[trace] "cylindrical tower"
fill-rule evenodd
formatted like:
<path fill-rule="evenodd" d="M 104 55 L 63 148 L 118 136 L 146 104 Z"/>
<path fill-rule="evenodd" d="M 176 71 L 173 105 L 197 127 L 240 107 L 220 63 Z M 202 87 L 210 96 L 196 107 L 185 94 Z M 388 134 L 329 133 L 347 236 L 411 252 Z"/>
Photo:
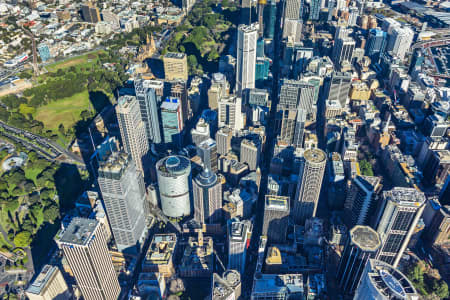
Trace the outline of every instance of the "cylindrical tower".
<path fill-rule="evenodd" d="M 307 219 L 315 216 L 316 210 L 321 188 L 326 162 L 326 155 L 324 151 L 316 148 L 305 150 L 302 164 L 299 175 L 299 181 L 296 194 L 294 208 L 294 219 L 297 224 L 303 224 Z"/>
<path fill-rule="evenodd" d="M 198 222 L 208 224 L 215 224 L 220 223 L 221 219 L 222 201 L 222 185 L 216 174 L 207 169 L 205 169 L 202 173 L 198 174 L 193 181 L 194 214 L 194 217 Z"/>
<path fill-rule="evenodd" d="M 191 168 L 190 160 L 184 156 L 175 155 L 169 156 L 162 159 L 157 162 L 156 166 L 162 211 L 167 216 L 176 218 L 190 215 L 191 211 L 190 196 Z"/>
<path fill-rule="evenodd" d="M 337 275 L 338 282 L 343 291 L 347 294 L 352 294 L 357 286 L 362 273 L 367 262 L 370 258 L 374 258 L 381 245 L 381 241 L 377 232 L 368 226 L 357 225 L 350 230 L 348 240 L 339 264 Z"/>

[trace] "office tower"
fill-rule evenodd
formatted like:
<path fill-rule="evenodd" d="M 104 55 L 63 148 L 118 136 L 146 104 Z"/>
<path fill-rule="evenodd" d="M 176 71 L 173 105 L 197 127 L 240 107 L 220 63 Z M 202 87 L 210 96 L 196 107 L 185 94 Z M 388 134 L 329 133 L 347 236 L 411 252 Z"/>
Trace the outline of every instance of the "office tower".
<path fill-rule="evenodd" d="M 187 83 L 186 81 L 181 79 L 177 79 L 170 82 L 169 81 L 170 89 L 170 97 L 179 99 L 181 107 L 183 124 L 186 121 L 190 118 L 191 114 L 191 110 L 190 103 L 188 97 Z"/>
<path fill-rule="evenodd" d="M 386 46 L 387 36 L 386 32 L 383 31 L 379 29 L 371 29 L 369 32 L 369 36 L 366 48 L 366 55 L 371 59 L 373 63 L 377 63 L 378 62 L 381 55 L 384 51 Z"/>
<path fill-rule="evenodd" d="M 313 148 L 305 151 L 303 155 L 302 163 L 300 167 L 299 180 L 297 187 L 297 190 L 295 198 L 294 211 L 294 221 L 298 224 L 304 224 L 305 220 L 315 216 L 318 201 L 322 184 L 322 181 L 326 164 L 326 153 L 319 149 Z"/>
<path fill-rule="evenodd" d="M 150 244 L 146 254 L 142 262 L 142 272 L 151 273 L 157 273 L 162 274 L 166 278 L 172 277 L 175 273 L 175 269 L 173 261 L 176 248 L 177 244 L 177 235 L 173 233 L 167 233 L 165 234 L 154 234 L 153 238 Z"/>
<path fill-rule="evenodd" d="M 146 128 L 147 136 L 149 141 L 157 144 L 161 143 L 161 134 L 159 118 L 158 111 L 158 101 L 156 92 L 152 85 L 154 85 L 152 80 L 137 79 L 135 82 L 135 86 L 136 98 L 139 103 L 140 108 L 141 116 Z"/>
<path fill-rule="evenodd" d="M 210 279 L 212 275 L 214 264 L 214 257 L 213 238 L 208 236 L 203 237 L 203 233 L 200 229 L 198 232 L 198 237 L 189 236 L 188 243 L 185 248 L 183 256 L 181 260 L 181 264 L 178 265 L 178 275 L 181 277 L 192 277 L 197 278 L 201 277 Z"/>
<path fill-rule="evenodd" d="M 250 106 L 261 106 L 270 107 L 269 96 L 267 90 L 263 89 L 258 89 L 254 88 L 256 89 L 249 89 L 246 95 L 246 101 L 244 102 Z"/>
<path fill-rule="evenodd" d="M 269 77 L 271 60 L 267 57 L 257 57 L 256 61 L 255 70 L 255 83 L 257 87 L 264 87 L 264 83 Z"/>
<path fill-rule="evenodd" d="M 227 96 L 229 97 L 224 97 L 219 100 L 218 121 L 218 126 L 223 127 L 225 126 L 230 128 L 231 130 L 236 131 L 243 129 L 244 125 L 243 115 L 242 110 L 242 98 L 235 96 Z"/>
<path fill-rule="evenodd" d="M 406 54 L 411 48 L 412 43 L 414 38 L 414 31 L 407 27 L 393 27 L 391 34 L 388 35 L 388 42 L 386 47 L 386 51 L 391 52 L 395 56 L 403 60 Z"/>
<path fill-rule="evenodd" d="M 406 299 L 411 300 L 416 299 L 420 299 L 420 297 L 413 285 L 407 277 L 396 268 L 379 260 L 370 259 L 364 269 L 357 290 L 356 290 L 354 299 Z"/>
<path fill-rule="evenodd" d="M 227 269 L 237 270 L 242 276 L 245 273 L 247 249 L 251 240 L 252 228 L 253 226 L 250 220 L 245 220 L 241 221 L 235 218 L 227 221 L 227 229 L 228 251 L 228 262 Z"/>
<path fill-rule="evenodd" d="M 306 299 L 307 292 L 307 288 L 304 284 L 304 275 L 296 273 L 284 274 L 265 274 L 261 272 L 255 276 L 255 280 L 253 282 L 253 287 L 251 293 L 251 300 L 256 300 L 281 299 L 285 300 L 290 299 Z M 314 299 L 314 297 L 309 297 L 309 299 Z M 314 275 L 310 275 L 307 277 L 311 277 Z"/>
<path fill-rule="evenodd" d="M 76 217 L 72 219 L 68 227 L 58 235 L 56 241 L 59 247 L 63 252 L 74 275 L 76 281 L 81 291 L 83 298 L 87 300 L 105 300 L 118 299 L 121 290 L 113 264 L 112 259 L 107 247 L 106 232 L 102 225 L 96 220 Z"/>
<path fill-rule="evenodd" d="M 430 153 L 425 163 L 423 172 L 424 176 L 424 180 L 427 184 L 432 185 L 442 186 L 445 184 L 450 172 L 450 150 L 435 150 Z"/>
<path fill-rule="evenodd" d="M 217 157 L 217 145 L 216 143 L 213 139 L 209 138 L 208 139 L 200 143 L 197 147 L 197 154 L 202 160 L 204 168 L 209 170 L 213 172 L 217 172 L 218 168 Z"/>
<path fill-rule="evenodd" d="M 345 38 L 338 38 L 335 42 L 335 44 L 333 48 L 332 59 L 336 66 L 341 66 L 345 62 L 351 63 L 352 61 L 353 56 L 353 52 L 355 48 L 355 44 L 356 44 L 353 38 L 347 37 Z"/>
<path fill-rule="evenodd" d="M 57 266 L 48 265 L 44 265 L 41 271 L 31 284 L 26 290 L 25 293 L 29 300 L 62 300 L 69 299 L 71 296 L 67 285 L 61 272 Z"/>
<path fill-rule="evenodd" d="M 318 21 L 321 7 L 321 0 L 311 0 L 310 4 L 309 15 L 309 20 L 316 21 Z"/>
<path fill-rule="evenodd" d="M 182 7 L 186 15 L 189 12 L 194 5 L 195 4 L 195 0 L 182 0 Z"/>
<path fill-rule="evenodd" d="M 285 19 L 283 29 L 282 38 L 294 43 L 298 43 L 301 41 L 302 35 L 302 29 L 303 25 L 301 20 L 297 19 Z"/>
<path fill-rule="evenodd" d="M 118 152 L 114 152 L 100 162 L 98 182 L 100 188 L 109 222 L 111 228 L 119 251 L 123 251 L 129 247 L 130 252 L 135 245 L 145 236 L 145 214 L 144 210 L 146 198 L 145 187 L 143 178 L 140 172 L 137 172 L 136 167 L 130 156 L 125 153 Z"/>
<path fill-rule="evenodd" d="M 284 19 L 301 19 L 303 11 L 302 12 L 303 0 L 286 0 L 284 4 Z"/>
<path fill-rule="evenodd" d="M 276 0 L 269 0 L 265 7 L 264 8 L 264 38 L 267 39 L 272 39 L 274 38 L 276 22 L 277 12 L 277 4 Z"/>
<path fill-rule="evenodd" d="M 340 103 L 341 107 L 345 107 L 349 93 L 351 85 L 351 80 L 352 78 L 350 73 L 344 72 L 333 72 L 332 76 L 327 78 L 325 84 L 325 98 L 332 102 L 336 101 Z"/>
<path fill-rule="evenodd" d="M 341 210 L 344 206 L 345 199 L 346 193 L 346 189 L 347 183 L 345 179 L 344 165 L 340 154 L 336 152 L 332 152 L 328 149 L 329 154 L 328 169 L 328 174 L 329 184 L 327 189 L 328 191 L 328 203 L 329 209 L 334 210 Z"/>
<path fill-rule="evenodd" d="M 261 40 L 264 46 L 263 33 L 264 32 L 263 30 L 264 26 L 263 21 L 263 17 L 264 7 L 267 2 L 267 0 L 258 0 L 258 28 L 260 40 Z"/>
<path fill-rule="evenodd" d="M 188 74 L 187 55 L 184 53 L 180 53 L 168 52 L 163 56 L 163 60 L 165 76 L 165 80 L 172 80 L 181 79 L 187 81 L 188 79 Z"/>
<path fill-rule="evenodd" d="M 162 159 L 157 162 L 156 166 L 162 211 L 166 216 L 176 218 L 190 215 L 191 211 L 190 193 L 191 187 L 191 164 L 189 159 L 183 156 L 173 155 L 174 156 L 169 156 Z"/>
<path fill-rule="evenodd" d="M 256 170 L 259 164 L 261 153 L 261 143 L 259 139 L 260 138 L 258 138 L 250 140 L 251 139 L 244 139 L 241 141 L 240 150 L 240 162 L 245 163 L 249 166 L 249 170 L 254 171 Z"/>
<path fill-rule="evenodd" d="M 144 170 L 145 158 L 148 153 L 149 147 L 148 139 L 145 125 L 142 119 L 139 103 L 134 96 L 130 96 L 121 96 L 118 101 L 118 105 L 116 107 L 116 113 L 122 138 L 122 142 L 125 152 L 130 154 L 135 163 L 137 168 L 144 174 Z"/>
<path fill-rule="evenodd" d="M 294 77 L 300 77 L 307 67 L 310 60 L 313 56 L 314 55 L 313 48 L 299 47 L 296 50 L 294 57 L 294 65 L 295 63 L 294 70 Z"/>
<path fill-rule="evenodd" d="M 252 7 L 252 1 L 250 0 L 241 0 L 240 3 L 241 8 L 240 11 L 240 20 L 239 24 L 241 24 L 250 25 L 252 21 L 251 22 L 252 16 L 251 17 Z"/>
<path fill-rule="evenodd" d="M 381 180 L 379 177 L 369 176 L 358 176 L 353 179 L 349 188 L 348 188 L 346 200 L 344 206 L 344 211 L 346 224 L 350 228 L 356 225 L 370 225 L 370 218 L 374 215 L 376 207 L 376 193 L 379 189 Z"/>
<path fill-rule="evenodd" d="M 370 227 L 357 225 L 350 230 L 344 250 L 340 260 L 336 276 L 339 285 L 346 295 L 352 294 L 357 287 L 359 281 L 364 268 L 368 261 L 370 259 L 375 257 L 377 252 L 381 245 L 381 241 L 377 232 Z"/>
<path fill-rule="evenodd" d="M 96 23 L 101 21 L 100 12 L 99 14 L 99 9 L 93 5 L 94 4 L 88 2 L 88 3 L 81 5 L 81 13 L 84 21 L 90 23 Z"/>
<path fill-rule="evenodd" d="M 427 238 L 430 242 L 431 245 L 439 245 L 447 242 L 450 232 L 450 205 L 444 205 L 439 208 L 434 215 L 427 231 Z"/>
<path fill-rule="evenodd" d="M 212 290 L 211 300 L 223 300 L 240 299 L 241 293 L 241 277 L 240 273 L 235 270 L 226 270 L 221 278 L 217 273 L 213 274 L 212 285 L 211 292 Z"/>
<path fill-rule="evenodd" d="M 272 243 L 284 243 L 286 239 L 287 229 L 289 223 L 290 205 L 290 198 L 285 196 L 266 195 L 265 197 L 264 216 L 262 234 L 263 235 L 267 236 L 268 241 Z"/>
<path fill-rule="evenodd" d="M 197 123 L 195 128 L 191 129 L 191 134 L 192 142 L 197 146 L 202 142 L 210 138 L 210 125 L 202 118 L 201 117 Z"/>
<path fill-rule="evenodd" d="M 396 268 L 406 248 L 420 218 L 425 206 L 425 195 L 421 192 L 413 188 L 394 187 L 392 190 L 383 192 L 382 206 L 381 206 L 375 223 L 383 245 L 378 254 L 377 259 L 386 262 Z"/>
<path fill-rule="evenodd" d="M 285 108 L 291 109 L 295 109 L 300 108 L 305 110 L 308 115 L 312 114 L 317 101 L 315 91 L 315 87 L 311 84 L 307 82 L 300 80 L 288 80 L 284 79 L 282 83 L 279 94 L 280 94 L 279 106 Z"/>
<path fill-rule="evenodd" d="M 229 91 L 230 87 L 228 82 L 224 74 L 220 73 L 213 73 L 212 76 L 210 89 L 208 91 L 208 107 L 212 110 L 217 110 L 218 106 L 218 102 L 220 98 L 224 97 L 229 95 Z"/>
<path fill-rule="evenodd" d="M 218 130 L 215 137 L 216 139 L 217 149 L 217 153 L 221 155 L 226 155 L 231 149 L 231 141 L 233 134 L 231 129 L 227 127 L 222 127 L 222 128 Z"/>
<path fill-rule="evenodd" d="M 258 34 L 256 26 L 254 24 L 250 25 L 244 25 L 240 24 L 238 28 L 237 49 L 236 76 L 236 87 L 235 89 L 238 96 L 242 96 L 244 89 L 255 88 L 255 73 L 256 57 L 256 53 Z"/>
<path fill-rule="evenodd" d="M 299 108 L 297 111 L 297 115 L 295 125 L 294 136 L 293 134 L 292 144 L 296 147 L 303 147 L 303 143 L 305 130 L 305 124 L 307 119 L 307 115 L 306 110 Z"/>
<path fill-rule="evenodd" d="M 218 224 L 221 222 L 222 198 L 222 185 L 216 174 L 209 169 L 205 168 L 202 172 L 195 177 L 193 181 L 194 214 L 194 219 L 201 224 Z"/>
<path fill-rule="evenodd" d="M 176 148 L 181 146 L 182 140 L 182 133 L 184 126 L 182 114 L 181 104 L 178 98 L 169 97 L 160 105 L 162 125 L 164 143 L 171 145 Z"/>

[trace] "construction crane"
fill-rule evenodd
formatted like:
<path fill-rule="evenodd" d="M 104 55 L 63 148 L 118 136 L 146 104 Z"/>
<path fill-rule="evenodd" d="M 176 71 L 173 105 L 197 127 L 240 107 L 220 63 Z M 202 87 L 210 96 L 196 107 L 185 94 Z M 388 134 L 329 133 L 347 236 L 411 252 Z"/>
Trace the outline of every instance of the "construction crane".
<path fill-rule="evenodd" d="M 36 43 L 35 38 L 31 31 L 22 26 L 22 28 L 32 41 L 32 49 L 33 61 L 32 65 L 33 67 L 34 75 L 36 78 L 39 74 L 39 70 L 37 62 L 37 56 Z"/>

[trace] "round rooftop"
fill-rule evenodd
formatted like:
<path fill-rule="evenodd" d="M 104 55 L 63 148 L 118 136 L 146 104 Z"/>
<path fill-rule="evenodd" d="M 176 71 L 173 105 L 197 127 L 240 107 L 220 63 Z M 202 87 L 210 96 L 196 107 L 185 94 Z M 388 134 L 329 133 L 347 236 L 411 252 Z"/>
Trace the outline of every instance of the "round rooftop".
<path fill-rule="evenodd" d="M 370 251 L 372 252 L 377 250 L 381 245 L 381 241 L 377 232 L 369 226 L 365 226 L 357 225 L 350 230 L 350 236 L 352 243 L 364 251 Z"/>
<path fill-rule="evenodd" d="M 177 155 L 173 155 L 164 158 L 159 161 L 158 161 L 156 166 L 157 170 L 163 173 L 170 175 L 174 175 L 183 174 L 187 171 L 190 171 L 190 160 L 187 158 L 183 156 Z"/>
<path fill-rule="evenodd" d="M 321 163 L 325 161 L 326 160 L 326 156 L 325 152 L 321 150 L 316 148 L 311 148 L 313 149 L 309 149 L 304 152 L 304 156 L 307 161 L 315 163 Z"/>

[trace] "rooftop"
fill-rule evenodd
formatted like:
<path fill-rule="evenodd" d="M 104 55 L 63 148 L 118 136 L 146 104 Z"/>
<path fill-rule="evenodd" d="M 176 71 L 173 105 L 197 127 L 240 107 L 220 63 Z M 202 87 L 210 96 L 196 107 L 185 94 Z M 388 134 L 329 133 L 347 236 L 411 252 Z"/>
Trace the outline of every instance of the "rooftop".
<path fill-rule="evenodd" d="M 425 203 L 426 199 L 424 193 L 419 191 L 414 188 L 395 187 L 388 191 L 383 191 L 383 197 L 388 200 L 395 202 L 400 205 L 409 206 L 414 206 L 418 207 Z"/>
<path fill-rule="evenodd" d="M 77 217 L 72 219 L 71 223 L 69 225 L 60 235 L 59 242 L 62 243 L 72 244 L 79 245 L 87 245 L 89 240 L 94 237 L 94 232 L 98 226 L 99 222 L 93 219 L 79 218 Z"/>
<path fill-rule="evenodd" d="M 177 155 L 171 155 L 173 156 L 168 156 L 158 161 L 156 165 L 157 170 L 162 174 L 166 176 L 170 176 L 181 175 L 185 174 L 190 171 L 191 168 L 189 159 L 183 156 Z"/>
<path fill-rule="evenodd" d="M 289 210 L 289 204 L 290 198 L 286 196 L 266 195 L 265 200 L 265 209 L 274 210 L 280 210 L 284 211 Z"/>
<path fill-rule="evenodd" d="M 147 252 L 143 264 L 167 264 L 171 259 L 177 242 L 177 238 L 175 234 L 155 234 Z"/>
<path fill-rule="evenodd" d="M 311 148 L 313 149 L 309 149 L 304 152 L 304 156 L 307 161 L 314 163 L 321 163 L 325 161 L 326 160 L 326 156 L 325 152 L 321 150 L 316 148 Z"/>
<path fill-rule="evenodd" d="M 350 236 L 352 243 L 360 248 L 361 250 L 375 252 L 381 245 L 381 241 L 379 236 L 377 232 L 373 229 L 368 226 L 357 225 L 350 230 Z"/>
<path fill-rule="evenodd" d="M 28 287 L 27 292 L 32 294 L 39 295 L 40 295 L 42 290 L 45 289 L 46 286 L 53 274 L 57 271 L 58 271 L 58 267 L 49 265 L 44 265 L 44 266 L 41 271 L 32 284 Z"/>
<path fill-rule="evenodd" d="M 164 58 L 181 59 L 185 57 L 187 55 L 184 53 L 169 52 L 164 55 Z"/>

